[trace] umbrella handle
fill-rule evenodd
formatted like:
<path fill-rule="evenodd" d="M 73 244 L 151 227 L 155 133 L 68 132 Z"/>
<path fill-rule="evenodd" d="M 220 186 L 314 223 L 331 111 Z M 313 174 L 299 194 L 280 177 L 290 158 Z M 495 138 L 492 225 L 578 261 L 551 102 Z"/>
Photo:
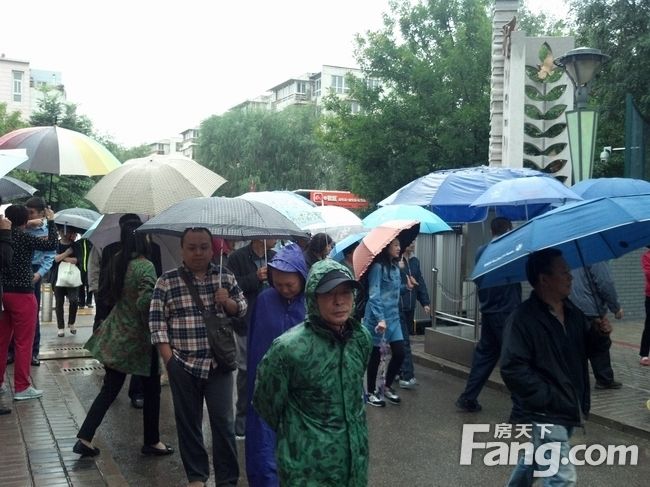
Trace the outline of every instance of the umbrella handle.
<path fill-rule="evenodd" d="M 219 270 L 219 286 L 220 288 L 223 287 L 222 282 L 222 278 L 223 258 L 223 250 L 221 247 L 220 251 Z"/>

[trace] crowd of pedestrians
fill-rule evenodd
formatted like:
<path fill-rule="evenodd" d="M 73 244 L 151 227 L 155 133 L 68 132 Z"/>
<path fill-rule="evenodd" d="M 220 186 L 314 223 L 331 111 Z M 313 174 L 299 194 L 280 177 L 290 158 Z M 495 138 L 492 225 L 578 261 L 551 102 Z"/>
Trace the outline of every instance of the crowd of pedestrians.
<path fill-rule="evenodd" d="M 11 205 L 0 219 L 1 316 L 0 321 L 0 380 L 4 379 L 7 364 L 14 362 L 14 400 L 36 399 L 44 393 L 31 385 L 29 367 L 38 365 L 38 291 L 47 275 L 54 288 L 58 337 L 64 336 L 66 322 L 72 335 L 81 292 L 84 306 L 97 303 L 92 336 L 84 347 L 105 366 L 103 384 L 79 430 L 73 452 L 86 457 L 101 454 L 92 440 L 129 374 L 131 405 L 142 410 L 142 454 L 161 457 L 175 453 L 175 447 L 160 440 L 159 429 L 161 373 L 167 375 L 172 397 L 179 453 L 190 486 L 205 485 L 210 475 L 210 449 L 216 485 L 236 485 L 240 476 L 236 440 L 245 440 L 247 478 L 251 486 L 304 485 L 367 485 L 368 439 L 364 407 L 402 403 L 394 384 L 405 390 L 417 388 L 409 336 L 416 332 L 415 313 L 418 302 L 427 316 L 431 313 L 429 295 L 412 242 L 403 248 L 398 237 L 391 240 L 371 262 L 362 281 L 354 279 L 353 244 L 341 264 L 328 258 L 334 243 L 327 234 L 316 234 L 309 242 L 279 243 L 274 240 L 253 240 L 242 245 L 213 237 L 207 228 L 187 228 L 180 239 L 181 266 L 163 271 L 160 248 L 136 229 L 143 223 L 137 215 L 125 214 L 119 220 L 119 240 L 100 249 L 78 239 L 78 228 L 54 225 L 53 214 L 40 198 L 31 198 L 26 205 Z M 550 437 L 534 436 L 535 445 L 557 440 L 565 453 L 572 433 L 589 409 L 589 384 L 587 360 L 591 360 L 597 388 L 620 388 L 611 367 L 608 310 L 618 319 L 624 316 L 606 263 L 570 271 L 559 250 L 549 249 L 531 254 L 526 273 L 533 292 L 523 303 L 520 284 L 480 289 L 481 333 L 466 388 L 455 403 L 462 412 L 480 412 L 478 395 L 500 359 L 502 375 L 513 396 L 513 422 L 553 425 Z M 206 329 L 209 315 L 228 322 L 237 351 L 236 371 L 223 366 Z M 87 278 L 81 286 L 56 285 L 61 263 L 82 267 Z M 534 466 L 523 457 L 510 479 L 510 485 L 531 485 Z M 490 224 L 494 239 L 513 229 L 510 220 L 495 217 Z M 650 321 L 647 317 L 640 352 L 642 365 L 649 365 Z M 211 449 L 206 447 L 202 429 L 204 405 L 209 416 Z M 557 473 L 557 480 L 570 483 L 576 476 L 570 464 Z M 641 259 L 650 283 L 650 250 Z M 650 300 L 650 284 L 646 287 L 646 311 Z M 7 384 L 1 383 L 0 393 L 8 392 Z"/>

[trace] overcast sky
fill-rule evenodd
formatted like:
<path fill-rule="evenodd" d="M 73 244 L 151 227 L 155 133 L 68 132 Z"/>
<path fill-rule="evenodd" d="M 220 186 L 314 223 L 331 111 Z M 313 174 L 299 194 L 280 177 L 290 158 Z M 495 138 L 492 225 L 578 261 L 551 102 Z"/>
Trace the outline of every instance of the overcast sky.
<path fill-rule="evenodd" d="M 286 79 L 308 72 L 318 72 L 323 64 L 354 67 L 354 35 L 380 28 L 383 13 L 388 11 L 388 0 L 329 0 L 325 2 L 309 2 L 294 0 L 116 0 L 110 1 L 68 0 L 57 2 L 42 0 L 4 1 L 0 31 L 0 51 L 8 58 L 29 61 L 32 68 L 61 72 L 69 101 L 78 105 L 79 111 L 90 118 L 97 132 L 110 135 L 119 143 L 128 146 L 151 142 L 173 136 L 200 123 L 206 117 L 223 112 L 246 99 L 254 97 Z M 532 9 L 557 7 L 564 0 L 529 0 Z"/>

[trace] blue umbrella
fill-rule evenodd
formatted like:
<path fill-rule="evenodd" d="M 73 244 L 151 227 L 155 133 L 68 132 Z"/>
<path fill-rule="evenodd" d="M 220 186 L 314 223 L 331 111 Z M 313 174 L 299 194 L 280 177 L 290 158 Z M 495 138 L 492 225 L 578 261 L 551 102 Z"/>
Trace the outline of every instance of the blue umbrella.
<path fill-rule="evenodd" d="M 360 242 L 369 232 L 365 231 L 363 232 L 357 233 L 349 235 L 341 240 L 342 241 L 336 243 L 334 247 L 330 252 L 329 257 L 341 263 L 344 259 L 344 251 L 348 248 L 356 243 Z"/>
<path fill-rule="evenodd" d="M 550 209 L 550 204 L 562 204 L 572 201 L 580 201 L 582 198 L 555 178 L 544 176 L 533 176 L 527 177 L 503 180 L 491 186 L 473 202 L 471 206 L 480 207 L 511 207 L 524 210 L 519 217 L 510 217 L 511 220 L 529 219 Z"/>
<path fill-rule="evenodd" d="M 575 268 L 615 258 L 642 247 L 650 244 L 650 194 L 586 200 L 562 206 L 537 217 L 490 243 L 480 257 L 470 278 L 481 288 L 523 281 L 526 280 L 525 266 L 529 254 L 542 249 L 554 247 L 560 249 L 569 266 Z"/>
<path fill-rule="evenodd" d="M 420 206 L 403 204 L 397 204 L 381 207 L 374 211 L 362 220 L 364 227 L 370 228 L 374 228 L 390 220 L 415 220 L 420 222 L 420 233 L 433 234 L 446 231 L 452 231 L 451 227 L 446 223 L 436 214 Z"/>
<path fill-rule="evenodd" d="M 628 178 L 596 178 L 592 179 L 587 179 L 575 184 L 571 188 L 575 193 L 581 196 L 585 199 L 592 199 L 602 197 L 633 195 L 650 193 L 650 182 L 643 180 Z"/>
<path fill-rule="evenodd" d="M 524 168 L 515 168 L 479 166 L 475 167 L 436 171 L 415 180 L 399 189 L 378 204 L 384 206 L 398 204 L 410 204 L 429 208 L 448 223 L 464 223 L 485 221 L 489 209 L 469 206 L 488 188 L 501 180 L 523 177 L 545 175 L 542 172 Z"/>

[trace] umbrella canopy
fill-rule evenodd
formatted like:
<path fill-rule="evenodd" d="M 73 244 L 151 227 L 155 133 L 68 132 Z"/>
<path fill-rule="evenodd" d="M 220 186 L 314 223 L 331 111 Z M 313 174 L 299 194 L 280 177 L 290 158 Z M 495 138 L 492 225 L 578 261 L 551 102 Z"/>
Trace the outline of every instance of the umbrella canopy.
<path fill-rule="evenodd" d="M 104 177 L 86 194 L 85 198 L 90 201 L 103 213 L 140 213 L 154 215 L 185 199 L 212 195 L 218 188 L 226 182 L 224 178 L 194 161 L 179 154 L 155 155 L 127 161 L 119 168 Z"/>
<path fill-rule="evenodd" d="M 427 207 L 448 223 L 464 223 L 485 221 L 488 212 L 487 208 L 470 206 L 485 190 L 494 184 L 505 179 L 509 179 L 532 176 L 544 176 L 542 172 L 524 168 L 514 168 L 480 166 L 468 168 L 436 171 L 415 180 L 399 189 L 379 203 L 379 207 L 396 204 L 407 204 Z"/>
<path fill-rule="evenodd" d="M 28 158 L 27 153 L 25 149 L 10 149 L 5 150 L 0 150 L 0 177 L 4 176 L 12 170 L 21 164 L 25 162 Z"/>
<path fill-rule="evenodd" d="M 637 195 L 587 200 L 569 204 L 552 210 L 529 221 L 516 229 L 493 241 L 486 247 L 475 266 L 471 279 L 480 287 L 487 287 L 517 282 L 526 280 L 525 265 L 529 254 L 535 251 L 552 247 L 560 249 L 570 267 L 575 268 L 619 257 L 626 253 L 650 244 L 650 195 Z"/>
<path fill-rule="evenodd" d="M 15 130 L 0 137 L 0 149 L 26 149 L 28 160 L 19 166 L 20 169 L 52 174 L 93 176 L 106 174 L 120 166 L 119 160 L 100 143 L 81 133 L 56 126 L 51 127 L 32 127 Z"/>
<path fill-rule="evenodd" d="M 336 242 L 354 233 L 358 233 L 364 230 L 363 224 L 360 218 L 351 211 L 345 208 L 336 206 L 317 206 L 311 211 L 320 216 L 324 223 L 318 223 L 309 225 L 301 226 L 302 229 L 309 232 L 313 235 L 322 232 L 326 233 Z"/>
<path fill-rule="evenodd" d="M 491 186 L 473 202 L 471 206 L 482 207 L 520 206 L 524 208 L 526 220 L 549 209 L 549 204 L 562 204 L 572 201 L 579 201 L 584 199 L 553 177 L 545 176 L 532 176 L 520 178 L 503 180 Z"/>
<path fill-rule="evenodd" d="M 102 250 L 108 244 L 120 241 L 120 235 L 119 220 L 125 213 L 102 214 L 81 236 L 81 238 L 89 240 L 92 244 Z M 142 214 L 137 214 L 143 222 L 148 220 L 148 215 Z"/>
<path fill-rule="evenodd" d="M 55 224 L 69 226 L 85 231 L 92 227 L 95 222 L 101 217 L 101 214 L 93 210 L 84 208 L 68 208 L 55 213 L 54 218 Z"/>
<path fill-rule="evenodd" d="M 260 192 L 247 192 L 237 197 L 252 201 L 257 201 L 268 205 L 276 209 L 292 221 L 299 227 L 326 223 L 319 213 L 312 211 L 316 205 L 309 200 L 291 191 L 262 191 Z"/>
<path fill-rule="evenodd" d="M 341 263 L 344 259 L 344 253 L 346 249 L 357 243 L 365 237 L 370 231 L 365 231 L 349 235 L 340 241 L 335 244 L 334 248 L 330 251 L 329 257 Z"/>
<path fill-rule="evenodd" d="M 278 211 L 265 204 L 240 198 L 214 197 L 203 197 L 183 200 L 160 213 L 143 224 L 138 230 L 144 232 L 177 235 L 182 234 L 185 229 L 192 227 L 206 227 L 216 236 L 239 240 L 263 238 L 305 237 L 306 233 Z"/>
<path fill-rule="evenodd" d="M 381 207 L 368 215 L 362 221 L 364 226 L 368 228 L 373 228 L 387 221 L 394 220 L 415 220 L 420 222 L 420 233 L 433 234 L 446 231 L 452 231 L 450 226 L 434 213 L 420 206 L 403 204 L 396 204 L 387 206 Z"/>
<path fill-rule="evenodd" d="M 359 245 L 355 250 L 353 256 L 353 266 L 357 280 L 361 279 L 364 274 L 384 248 L 388 246 L 395 238 L 399 239 L 402 251 L 415 240 L 419 231 L 420 223 L 414 220 L 395 220 L 386 222 L 379 226 L 373 229 L 364 237 Z"/>
<path fill-rule="evenodd" d="M 32 196 L 37 190 L 37 188 L 15 178 L 5 176 L 0 179 L 0 198 L 5 201 Z"/>
<path fill-rule="evenodd" d="M 601 197 L 621 196 L 641 194 L 650 194 L 650 182 L 643 180 L 628 178 L 595 178 L 581 181 L 570 187 L 573 191 L 584 199 L 593 199 Z"/>

